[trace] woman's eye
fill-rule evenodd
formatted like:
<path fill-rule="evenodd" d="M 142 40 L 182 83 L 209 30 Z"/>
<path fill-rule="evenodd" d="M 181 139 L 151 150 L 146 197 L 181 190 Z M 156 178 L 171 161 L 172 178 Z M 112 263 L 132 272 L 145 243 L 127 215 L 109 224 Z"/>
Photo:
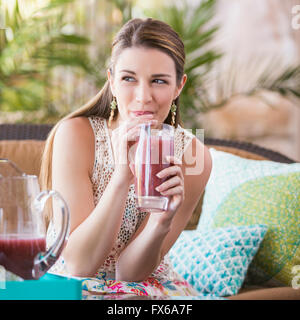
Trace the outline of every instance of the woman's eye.
<path fill-rule="evenodd" d="M 130 82 L 134 81 L 134 78 L 126 76 L 127 77 L 123 77 L 122 80 L 129 82 Z"/>
<path fill-rule="evenodd" d="M 135 78 L 129 76 L 125 76 L 121 79 L 124 81 L 129 82 L 134 82 L 135 80 Z M 153 82 L 157 84 L 163 84 L 168 83 L 164 80 L 160 79 L 154 79 Z"/>
<path fill-rule="evenodd" d="M 152 81 L 158 84 L 164 84 L 167 82 L 165 80 L 159 79 L 155 79 Z"/>

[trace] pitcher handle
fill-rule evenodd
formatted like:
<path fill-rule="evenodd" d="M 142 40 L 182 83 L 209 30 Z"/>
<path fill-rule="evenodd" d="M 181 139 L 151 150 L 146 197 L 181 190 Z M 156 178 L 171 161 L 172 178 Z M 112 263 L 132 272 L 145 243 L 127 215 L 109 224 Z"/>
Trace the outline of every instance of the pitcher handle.
<path fill-rule="evenodd" d="M 46 252 L 38 254 L 35 259 L 33 268 L 32 275 L 34 279 L 38 279 L 42 276 L 52 267 L 59 257 L 64 247 L 65 242 L 69 236 L 70 222 L 69 224 L 70 218 L 68 206 L 65 201 L 62 197 L 57 191 L 51 190 L 47 190 L 40 193 L 35 199 L 34 207 L 39 211 L 43 212 L 47 201 L 51 197 L 59 202 L 62 219 L 61 229 L 55 241 Z"/>

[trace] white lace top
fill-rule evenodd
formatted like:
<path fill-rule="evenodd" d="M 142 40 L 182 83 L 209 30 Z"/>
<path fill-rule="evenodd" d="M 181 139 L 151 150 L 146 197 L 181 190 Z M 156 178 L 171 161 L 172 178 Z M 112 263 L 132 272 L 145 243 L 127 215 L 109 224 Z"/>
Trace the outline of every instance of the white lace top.
<path fill-rule="evenodd" d="M 96 116 L 90 116 L 89 120 L 94 132 L 95 138 L 95 158 L 93 171 L 91 179 L 95 206 L 98 203 L 102 195 L 112 176 L 114 170 L 113 153 L 111 142 L 106 120 Z M 103 271 L 114 278 L 117 257 L 141 224 L 146 215 L 146 212 L 141 212 L 137 209 L 134 194 L 134 183 L 129 188 L 125 209 L 122 220 L 121 227 L 114 245 L 110 253 L 102 266 L 98 269 L 98 273 Z M 176 158 L 181 159 L 185 149 L 194 136 L 188 131 L 178 126 L 175 131 L 174 144 L 174 154 Z M 169 260 L 168 255 L 166 255 L 157 269 L 152 276 L 162 279 L 171 278 L 172 270 Z M 62 256 L 50 270 L 50 272 L 67 274 L 67 269 Z M 55 231 L 51 224 L 48 230 L 49 241 L 55 237 Z"/>

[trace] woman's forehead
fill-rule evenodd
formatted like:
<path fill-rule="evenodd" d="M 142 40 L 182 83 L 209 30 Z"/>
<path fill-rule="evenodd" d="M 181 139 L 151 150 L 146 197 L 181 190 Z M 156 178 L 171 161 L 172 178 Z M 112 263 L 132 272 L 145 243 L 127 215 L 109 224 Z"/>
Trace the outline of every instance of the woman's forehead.
<path fill-rule="evenodd" d="M 158 49 L 153 48 L 135 47 L 131 47 L 123 50 L 119 56 L 116 62 L 115 69 L 116 72 L 123 72 L 123 70 L 132 71 L 136 73 L 143 71 L 145 72 L 147 71 L 153 74 L 168 74 L 174 76 L 176 72 L 175 64 L 172 58 L 167 54 Z"/>

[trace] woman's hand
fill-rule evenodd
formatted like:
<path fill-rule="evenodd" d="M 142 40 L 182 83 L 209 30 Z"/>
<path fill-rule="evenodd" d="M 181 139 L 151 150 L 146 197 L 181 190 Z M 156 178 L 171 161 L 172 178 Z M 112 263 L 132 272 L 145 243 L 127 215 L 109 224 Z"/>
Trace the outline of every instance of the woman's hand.
<path fill-rule="evenodd" d="M 182 169 L 180 165 L 177 164 L 181 163 L 173 156 L 168 156 L 167 161 L 173 165 L 160 171 L 157 175 L 160 178 L 168 178 L 166 180 L 155 189 L 160 192 L 162 196 L 169 196 L 169 202 L 168 207 L 166 211 L 156 214 L 161 216 L 162 219 L 171 222 L 181 204 L 183 203 L 184 199 L 184 176 L 182 172 Z"/>
<path fill-rule="evenodd" d="M 140 131 L 140 124 L 145 123 L 150 123 L 156 125 L 158 121 L 153 119 L 153 115 L 145 115 L 135 118 L 133 118 L 127 121 L 122 122 L 119 127 L 118 127 L 112 131 L 112 136 L 111 136 L 115 167 L 115 174 L 117 174 L 120 179 L 124 179 L 132 183 L 134 177 L 130 168 L 130 162 L 128 158 L 129 149 L 134 143 Z"/>

